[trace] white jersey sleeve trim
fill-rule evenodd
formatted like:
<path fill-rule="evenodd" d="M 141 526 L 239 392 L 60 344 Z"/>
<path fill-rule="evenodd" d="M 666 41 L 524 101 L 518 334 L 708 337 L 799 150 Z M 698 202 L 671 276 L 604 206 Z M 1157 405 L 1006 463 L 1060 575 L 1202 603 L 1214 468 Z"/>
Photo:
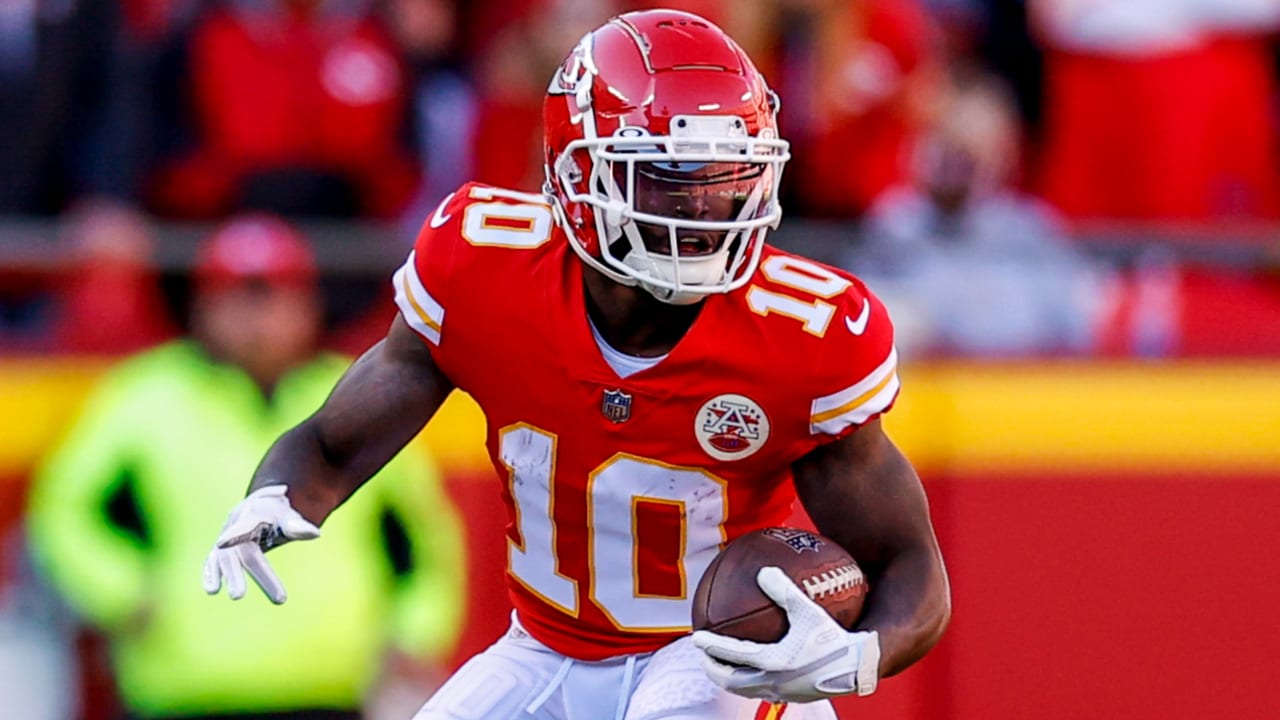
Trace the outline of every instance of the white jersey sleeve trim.
<path fill-rule="evenodd" d="M 407 260 L 394 274 L 395 301 L 402 315 L 411 328 L 434 345 L 439 345 L 445 313 L 444 309 L 424 287 L 418 277 L 415 264 L 415 252 L 410 252 Z"/>
<path fill-rule="evenodd" d="M 892 402 L 900 387 L 897 371 L 897 353 L 895 347 L 883 363 L 858 382 L 833 394 L 814 399 L 811 407 L 810 430 L 811 434 L 822 434 L 837 435 L 852 425 L 864 423 L 871 417 L 884 411 Z"/>

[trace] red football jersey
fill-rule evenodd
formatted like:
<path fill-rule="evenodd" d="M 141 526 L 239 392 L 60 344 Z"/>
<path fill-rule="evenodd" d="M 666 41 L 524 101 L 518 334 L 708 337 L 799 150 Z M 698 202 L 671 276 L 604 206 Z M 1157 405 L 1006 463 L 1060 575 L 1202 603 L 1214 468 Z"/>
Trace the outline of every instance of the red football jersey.
<path fill-rule="evenodd" d="M 522 623 L 535 638 L 566 656 L 589 660 L 656 649 L 689 630 L 691 594 L 707 565 L 728 541 L 748 531 L 785 522 L 795 499 L 790 464 L 821 444 L 850 431 L 891 407 L 899 388 L 891 324 L 883 306 L 858 280 L 838 270 L 767 247 L 752 283 L 730 294 L 710 296 L 685 337 L 658 364 L 622 379 L 605 360 L 593 336 L 584 301 L 583 268 L 542 197 L 470 183 L 445 200 L 425 225 L 408 260 L 395 276 L 396 301 L 406 322 L 425 339 L 444 374 L 476 400 L 487 418 L 487 449 L 504 483 L 503 499 L 508 513 L 508 587 Z"/>

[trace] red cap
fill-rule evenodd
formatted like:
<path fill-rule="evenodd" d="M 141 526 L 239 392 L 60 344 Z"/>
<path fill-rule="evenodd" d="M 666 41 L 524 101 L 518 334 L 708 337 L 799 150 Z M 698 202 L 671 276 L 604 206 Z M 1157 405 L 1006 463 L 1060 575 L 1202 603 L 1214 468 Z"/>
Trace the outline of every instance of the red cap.
<path fill-rule="evenodd" d="M 255 280 L 273 284 L 307 286 L 316 282 L 317 272 L 314 255 L 306 238 L 289 224 L 274 216 L 266 214 L 252 214 L 233 218 L 216 230 L 198 249 L 194 271 L 197 282 L 203 286 L 225 286 Z"/>

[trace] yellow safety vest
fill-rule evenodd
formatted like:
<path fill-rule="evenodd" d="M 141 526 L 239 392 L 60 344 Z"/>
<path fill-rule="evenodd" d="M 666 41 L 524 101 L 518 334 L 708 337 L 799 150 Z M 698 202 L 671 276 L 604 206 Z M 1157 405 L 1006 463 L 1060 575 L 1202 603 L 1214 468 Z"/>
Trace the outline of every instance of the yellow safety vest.
<path fill-rule="evenodd" d="M 402 453 L 327 520 L 319 540 L 290 543 L 268 555 L 290 594 L 287 604 L 274 607 L 252 584 L 244 601 L 206 596 L 201 587 L 201 566 L 231 507 L 243 496 L 254 468 L 275 438 L 319 408 L 348 361 L 324 355 L 284 376 L 269 403 L 242 370 L 212 362 L 195 344 L 180 340 L 127 360 L 109 372 L 89 399 L 77 423 L 37 473 L 30 500 L 29 535 L 37 564 L 77 611 L 107 634 L 122 698 L 133 713 L 149 716 L 270 711 L 306 708 L 356 708 L 379 671 L 382 655 L 391 644 L 415 655 L 446 656 L 462 624 L 465 563 L 457 515 L 442 491 L 435 467 L 416 447 Z M 401 521 L 411 563 L 393 563 L 384 538 L 389 515 Z"/>

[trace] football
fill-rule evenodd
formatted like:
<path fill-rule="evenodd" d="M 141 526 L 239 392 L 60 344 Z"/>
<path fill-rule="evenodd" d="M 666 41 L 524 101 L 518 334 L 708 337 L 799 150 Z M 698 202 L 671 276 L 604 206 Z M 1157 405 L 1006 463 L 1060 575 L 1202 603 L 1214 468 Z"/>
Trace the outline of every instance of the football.
<path fill-rule="evenodd" d="M 692 626 L 694 630 L 708 630 L 721 634 L 762 643 L 777 642 L 786 634 L 788 623 L 784 610 L 761 591 L 756 582 L 757 573 L 762 567 L 777 566 L 845 628 L 851 630 L 860 616 L 868 588 L 864 574 L 853 558 L 835 542 L 818 534 L 792 528 L 771 527 L 746 534 L 730 542 L 712 562 L 700 580 L 693 599 Z"/>

